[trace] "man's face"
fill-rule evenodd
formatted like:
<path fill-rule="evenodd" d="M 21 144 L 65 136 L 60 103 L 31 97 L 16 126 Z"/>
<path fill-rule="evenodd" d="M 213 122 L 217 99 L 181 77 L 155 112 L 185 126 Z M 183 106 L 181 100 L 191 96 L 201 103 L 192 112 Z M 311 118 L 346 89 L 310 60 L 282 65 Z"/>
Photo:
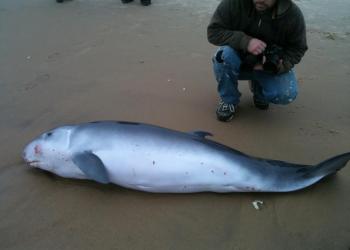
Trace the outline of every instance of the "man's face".
<path fill-rule="evenodd" d="M 257 11 L 264 11 L 270 8 L 275 4 L 277 0 L 253 0 L 253 2 Z"/>

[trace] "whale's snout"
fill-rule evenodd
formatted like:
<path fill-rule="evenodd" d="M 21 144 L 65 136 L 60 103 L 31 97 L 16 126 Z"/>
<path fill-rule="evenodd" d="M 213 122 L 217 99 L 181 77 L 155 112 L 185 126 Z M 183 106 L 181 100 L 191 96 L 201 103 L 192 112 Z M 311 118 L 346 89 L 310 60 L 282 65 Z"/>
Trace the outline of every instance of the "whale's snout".
<path fill-rule="evenodd" d="M 28 145 L 23 149 L 22 154 L 23 155 L 21 155 L 23 160 L 27 163 L 28 161 L 29 163 L 28 149 L 29 145 Z"/>
<path fill-rule="evenodd" d="M 37 156 L 38 152 L 39 151 L 37 146 L 33 145 L 33 143 L 29 143 L 24 149 L 22 153 L 22 159 L 26 162 L 28 166 L 33 166 L 34 163 L 38 162 Z"/>
<path fill-rule="evenodd" d="M 24 150 L 22 153 L 22 159 L 26 162 L 28 162 L 28 160 L 26 156 L 26 152 Z"/>

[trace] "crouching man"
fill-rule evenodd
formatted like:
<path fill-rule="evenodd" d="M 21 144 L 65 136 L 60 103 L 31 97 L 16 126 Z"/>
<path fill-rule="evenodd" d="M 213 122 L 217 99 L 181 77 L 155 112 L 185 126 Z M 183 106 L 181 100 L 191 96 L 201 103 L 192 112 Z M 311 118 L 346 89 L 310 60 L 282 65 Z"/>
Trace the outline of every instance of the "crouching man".
<path fill-rule="evenodd" d="M 305 24 L 302 12 L 291 0 L 222 0 L 214 14 L 207 29 L 208 41 L 216 46 L 220 46 L 213 57 L 213 66 L 216 79 L 218 83 L 218 90 L 221 100 L 216 111 L 217 117 L 220 121 L 228 121 L 234 117 L 241 94 L 238 89 L 238 80 L 250 80 L 250 88 L 253 93 L 254 104 L 257 108 L 265 110 L 269 108 L 269 103 L 280 104 L 288 104 L 296 98 L 298 90 L 298 85 L 293 68 L 295 64 L 299 63 L 307 49 Z"/>

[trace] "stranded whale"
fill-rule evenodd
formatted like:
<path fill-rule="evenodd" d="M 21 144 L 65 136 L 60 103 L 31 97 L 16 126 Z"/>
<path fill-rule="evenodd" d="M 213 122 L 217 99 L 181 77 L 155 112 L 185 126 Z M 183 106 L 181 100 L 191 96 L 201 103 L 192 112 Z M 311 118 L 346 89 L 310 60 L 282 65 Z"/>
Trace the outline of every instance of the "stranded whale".
<path fill-rule="evenodd" d="M 62 126 L 47 132 L 35 139 L 26 146 L 23 153 L 24 160 L 30 165 L 56 174 L 63 177 L 94 180 L 101 183 L 113 183 L 128 188 L 150 192 L 186 193 L 210 191 L 208 192 L 286 192 L 298 190 L 309 186 L 344 167 L 350 159 L 350 152 L 333 157 L 314 166 L 303 165 L 253 157 L 206 138 L 211 133 L 200 131 L 185 133 L 156 126 L 139 123 L 127 122 L 101 121 L 68 126 Z"/>

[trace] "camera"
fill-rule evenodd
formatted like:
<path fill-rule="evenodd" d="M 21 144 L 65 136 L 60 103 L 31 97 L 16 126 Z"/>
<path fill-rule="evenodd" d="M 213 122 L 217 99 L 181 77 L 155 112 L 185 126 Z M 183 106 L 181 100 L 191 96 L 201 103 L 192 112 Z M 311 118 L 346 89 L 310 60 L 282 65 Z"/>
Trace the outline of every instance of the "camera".
<path fill-rule="evenodd" d="M 265 53 L 263 53 L 266 59 L 264 64 L 263 65 L 264 72 L 265 71 L 272 73 L 277 73 L 278 71 L 279 62 L 282 56 L 282 51 L 284 50 L 280 47 L 276 45 L 270 45 L 272 46 L 268 46 L 264 52 Z"/>
<path fill-rule="evenodd" d="M 242 61 L 241 68 L 241 70 L 246 71 L 250 71 L 254 69 L 254 66 L 258 64 L 263 62 L 263 56 L 265 56 L 265 61 L 263 65 L 264 72 L 265 71 L 269 73 L 276 74 L 278 71 L 279 62 L 282 57 L 282 53 L 283 49 L 277 45 L 273 44 L 268 46 L 267 46 L 265 50 L 262 54 L 256 56 L 251 54 L 246 55 Z"/>

